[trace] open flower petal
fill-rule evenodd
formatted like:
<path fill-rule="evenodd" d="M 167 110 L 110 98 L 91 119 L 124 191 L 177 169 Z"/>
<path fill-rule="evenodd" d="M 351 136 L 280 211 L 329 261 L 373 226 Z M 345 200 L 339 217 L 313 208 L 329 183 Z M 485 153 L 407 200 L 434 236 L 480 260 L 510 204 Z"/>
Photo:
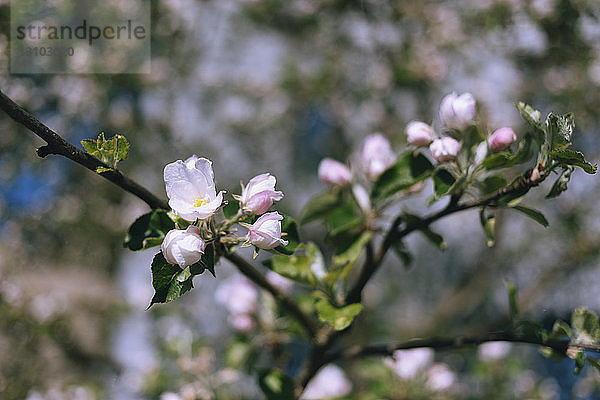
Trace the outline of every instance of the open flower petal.
<path fill-rule="evenodd" d="M 223 200 L 222 193 L 216 194 L 214 182 L 214 175 L 211 161 L 205 158 L 198 158 L 195 154 L 185 161 L 179 160 L 169 164 L 165 168 L 164 173 L 167 195 L 169 198 L 169 205 L 177 215 L 189 221 L 193 221 L 197 219 L 206 219 L 213 215 L 221 205 Z"/>

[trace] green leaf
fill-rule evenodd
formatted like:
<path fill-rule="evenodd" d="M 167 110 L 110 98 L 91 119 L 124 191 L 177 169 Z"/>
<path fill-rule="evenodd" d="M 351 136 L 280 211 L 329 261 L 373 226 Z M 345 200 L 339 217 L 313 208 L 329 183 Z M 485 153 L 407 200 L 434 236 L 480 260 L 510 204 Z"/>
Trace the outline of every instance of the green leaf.
<path fill-rule="evenodd" d="M 135 251 L 144 249 L 162 244 L 162 240 L 168 231 L 175 229 L 175 224 L 168 214 L 166 210 L 154 210 L 139 217 L 130 227 L 124 241 L 123 246 Z"/>
<path fill-rule="evenodd" d="M 584 358 L 584 354 L 582 350 L 578 351 L 574 359 L 575 361 L 575 365 L 574 374 L 577 375 L 581 372 L 584 367 L 585 363 Z"/>
<path fill-rule="evenodd" d="M 157 303 L 164 303 L 172 301 L 176 299 L 193 287 L 192 280 L 193 276 L 190 272 L 190 268 L 182 269 L 177 265 L 168 264 L 161 251 L 155 255 L 151 266 L 152 276 L 152 283 L 155 293 L 150 303 L 149 307 Z"/>
<path fill-rule="evenodd" d="M 548 142 L 549 140 L 551 150 L 561 150 L 566 148 L 571 145 L 571 139 L 574 127 L 574 119 L 572 114 L 560 115 L 550 113 L 547 118 L 546 122 L 548 135 Z"/>
<path fill-rule="evenodd" d="M 500 174 L 495 174 L 487 177 L 482 181 L 477 182 L 476 184 L 480 191 L 484 195 L 495 192 L 507 186 L 507 182 L 504 176 Z"/>
<path fill-rule="evenodd" d="M 436 200 L 439 199 L 449 193 L 450 190 L 456 181 L 454 177 L 450 172 L 442 168 L 440 168 L 435 170 L 432 177 L 434 185 L 434 193 Z"/>
<path fill-rule="evenodd" d="M 447 244 L 441 235 L 432 231 L 428 226 L 426 227 L 419 228 L 419 231 L 431 242 L 442 250 L 444 250 L 447 248 Z M 422 220 L 419 216 L 406 212 L 402 212 L 402 217 L 407 227 L 416 225 L 420 224 Z"/>
<path fill-rule="evenodd" d="M 101 132 L 96 140 L 92 139 L 85 139 L 81 141 L 81 143 L 86 151 L 115 170 L 119 161 L 125 160 L 128 154 L 130 145 L 124 136 L 118 134 L 109 139 L 105 139 L 104 132 Z M 102 172 L 107 168 L 102 167 L 103 171 L 97 171 L 98 173 Z"/>
<path fill-rule="evenodd" d="M 392 247 L 394 251 L 398 256 L 402 262 L 405 268 L 407 269 L 411 267 L 414 260 L 414 259 L 412 255 L 408 250 L 405 245 L 404 242 L 400 241 L 396 241 L 392 246 Z"/>
<path fill-rule="evenodd" d="M 164 240 L 164 236 L 160 236 L 162 237 L 148 237 L 144 239 L 143 238 L 142 247 L 143 249 L 152 248 L 150 247 L 160 246 Z"/>
<path fill-rule="evenodd" d="M 533 128 L 539 133 L 543 135 L 545 132 L 544 126 L 541 120 L 541 113 L 529 105 L 523 102 L 517 102 L 515 105 L 518 110 L 525 121 Z"/>
<path fill-rule="evenodd" d="M 482 166 L 488 170 L 509 167 L 511 166 L 525 163 L 531 160 L 537 153 L 535 146 L 534 148 L 535 138 L 531 133 L 527 133 L 519 142 L 517 152 L 513 154 L 509 150 L 491 154 L 482 161 Z"/>
<path fill-rule="evenodd" d="M 494 216 L 485 216 L 485 209 L 481 207 L 480 214 L 480 222 L 483 228 L 486 235 L 487 243 L 487 247 L 493 247 L 495 243 L 495 225 L 496 221 Z"/>
<path fill-rule="evenodd" d="M 511 165 L 510 163 L 512 158 L 512 153 L 509 151 L 503 151 L 501 152 L 493 153 L 485 158 L 482 162 L 482 166 L 488 170 L 500 168 L 507 167 Z"/>
<path fill-rule="evenodd" d="M 96 169 L 96 173 L 100 174 L 106 172 L 113 171 L 113 169 L 100 166 L 99 165 Z"/>
<path fill-rule="evenodd" d="M 434 167 L 427 157 L 420 153 L 411 151 L 408 151 L 400 155 L 396 163 L 382 174 L 374 184 L 371 195 L 372 199 L 378 201 L 386 198 L 402 190 L 407 189 L 420 181 L 425 179 L 430 176 L 433 171 Z"/>
<path fill-rule="evenodd" d="M 597 170 L 597 165 L 593 165 L 585 160 L 583 153 L 576 151 L 568 149 L 564 149 L 562 150 L 553 150 L 550 155 L 551 159 L 559 163 L 578 167 L 582 168 L 586 173 L 591 174 L 595 174 Z"/>
<path fill-rule="evenodd" d="M 543 341 L 547 338 L 547 333 L 545 329 L 540 325 L 534 322 L 521 320 L 516 323 L 514 328 L 516 336 L 520 338 L 525 338 L 530 340 L 534 340 Z"/>
<path fill-rule="evenodd" d="M 333 305 L 326 299 L 319 299 L 316 304 L 316 309 L 319 315 L 319 319 L 324 322 L 329 323 L 336 330 L 342 330 L 349 326 L 357 315 L 362 311 L 363 306 L 359 303 L 352 304 L 342 307 L 337 307 Z"/>
<path fill-rule="evenodd" d="M 355 201 L 350 198 L 346 198 L 330 213 L 325 218 L 329 231 L 328 238 L 335 241 L 337 236 L 345 236 L 360 232 L 363 230 L 364 222 L 365 221 L 364 216 L 357 206 Z"/>
<path fill-rule="evenodd" d="M 573 335 L 571 328 L 567 323 L 561 320 L 557 320 L 554 324 L 552 330 L 549 335 L 549 339 L 559 340 L 565 338 L 571 338 Z"/>
<path fill-rule="evenodd" d="M 511 165 L 516 165 L 525 163 L 529 161 L 538 155 L 539 151 L 539 146 L 535 147 L 534 144 L 539 142 L 532 133 L 526 133 L 519 143 L 517 151 L 514 155 L 511 160 Z"/>
<path fill-rule="evenodd" d="M 296 249 L 301 243 L 298 228 L 296 221 L 292 218 L 286 215 L 285 214 L 281 224 L 282 238 L 288 242 L 286 246 L 280 245 L 272 250 L 277 253 L 288 255 L 293 254 Z"/>
<path fill-rule="evenodd" d="M 240 206 L 238 201 L 234 200 L 229 200 L 226 205 L 222 208 L 224 216 L 226 219 L 230 219 L 237 215 Z"/>
<path fill-rule="evenodd" d="M 328 284 L 332 285 L 339 279 L 345 279 L 352 268 L 361 255 L 363 250 L 372 238 L 372 232 L 362 232 L 345 247 L 338 250 L 333 257 L 333 262 L 332 266 L 324 279 Z"/>
<path fill-rule="evenodd" d="M 325 266 L 323 257 L 318 246 L 313 243 L 309 243 L 298 247 L 296 254 L 292 255 L 283 255 L 275 256 L 263 262 L 268 268 L 281 275 L 297 282 L 313 287 L 318 285 L 319 277 L 325 275 Z"/>
<path fill-rule="evenodd" d="M 215 248 L 213 243 L 208 243 L 205 247 L 204 253 L 201 258 L 198 262 L 190 266 L 190 272 L 193 276 L 201 274 L 207 269 L 215 278 L 216 276 L 214 267 L 216 262 Z"/>
<path fill-rule="evenodd" d="M 437 246 L 440 250 L 444 250 L 447 248 L 447 244 L 444 239 L 441 235 L 433 231 L 429 228 L 428 227 L 420 230 L 421 233 L 432 243 Z"/>
<path fill-rule="evenodd" d="M 522 206 L 521 206 L 515 205 L 517 206 L 512 206 L 511 208 L 520 212 L 528 216 L 545 227 L 548 227 L 549 223 L 543 214 L 537 210 Z"/>
<path fill-rule="evenodd" d="M 278 369 L 270 369 L 268 370 L 263 370 L 259 375 L 258 382 L 261 389 L 265 395 L 267 400 L 295 400 L 295 384 L 293 380 Z"/>
<path fill-rule="evenodd" d="M 538 351 L 545 357 L 551 359 L 555 361 L 560 361 L 565 359 L 566 355 L 563 353 L 546 346 L 539 346 Z"/>
<path fill-rule="evenodd" d="M 553 198 L 559 196 L 563 192 L 567 190 L 567 186 L 571 178 L 571 176 L 574 170 L 574 167 L 568 166 L 564 167 L 558 178 L 557 178 L 550 191 L 546 196 L 546 198 Z"/>
<path fill-rule="evenodd" d="M 343 197 L 341 192 L 337 191 L 334 192 L 328 191 L 317 195 L 310 200 L 304 209 L 299 220 L 300 224 L 304 224 L 327 216 L 343 203 Z"/>
<path fill-rule="evenodd" d="M 571 319 L 571 326 L 573 330 L 573 339 L 588 344 L 592 344 L 597 343 L 600 339 L 600 326 L 598 317 L 595 313 L 584 308 L 579 308 L 573 311 Z"/>

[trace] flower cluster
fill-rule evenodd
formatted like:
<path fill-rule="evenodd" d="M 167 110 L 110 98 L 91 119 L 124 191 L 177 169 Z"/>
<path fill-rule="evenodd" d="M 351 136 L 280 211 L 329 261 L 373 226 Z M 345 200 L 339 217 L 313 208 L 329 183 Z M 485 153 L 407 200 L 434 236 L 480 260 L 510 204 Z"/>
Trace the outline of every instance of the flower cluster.
<path fill-rule="evenodd" d="M 212 164 L 210 160 L 193 155 L 184 161 L 178 160 L 165 166 L 164 177 L 169 204 L 174 214 L 191 224 L 185 229 L 173 229 L 166 234 L 160 247 L 166 262 L 185 268 L 200 261 L 204 253 L 207 242 L 215 240 L 222 232 L 217 232 L 210 220 L 224 204 L 223 191 L 216 192 Z M 281 238 L 282 234 L 281 223 L 283 216 L 276 212 L 267 212 L 274 202 L 283 199 L 283 192 L 275 190 L 276 178 L 268 173 L 253 177 L 242 189 L 241 195 L 232 196 L 239 201 L 239 212 L 229 225 L 238 222 L 249 229 L 243 245 L 252 245 L 260 249 L 271 249 L 288 243 Z M 259 216 L 251 225 L 240 222 L 244 217 Z"/>
<path fill-rule="evenodd" d="M 436 134 L 433 126 L 422 121 L 413 120 L 408 123 L 405 130 L 407 144 L 414 148 L 428 148 L 432 158 L 439 164 L 454 162 L 461 150 L 461 142 L 455 138 L 461 138 L 461 133 L 475 124 L 476 110 L 476 101 L 470 93 L 457 94 L 453 92 L 442 99 L 439 114 L 443 135 Z M 396 162 L 397 158 L 391 147 L 390 142 L 379 132 L 366 137 L 360 151 L 358 163 L 360 173 L 370 181 L 374 182 L 388 169 Z M 351 185 L 353 181 L 353 173 L 347 165 L 330 158 L 324 158 L 318 166 L 318 178 L 325 184 L 331 187 L 343 187 Z M 495 131 L 487 141 L 481 143 L 479 158 L 483 159 L 489 151 L 496 152 L 508 149 L 517 139 L 515 132 L 509 127 L 504 127 Z M 356 192 L 357 185 L 353 185 L 353 191 Z"/>

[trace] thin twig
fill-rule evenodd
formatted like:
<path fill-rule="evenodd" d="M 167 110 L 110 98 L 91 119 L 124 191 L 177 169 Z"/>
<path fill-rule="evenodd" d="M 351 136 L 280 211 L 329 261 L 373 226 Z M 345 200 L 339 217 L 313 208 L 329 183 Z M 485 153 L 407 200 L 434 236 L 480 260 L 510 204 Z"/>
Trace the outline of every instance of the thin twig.
<path fill-rule="evenodd" d="M 400 240 L 416 230 L 426 229 L 431 224 L 445 216 L 470 209 L 487 206 L 492 207 L 497 207 L 500 199 L 506 196 L 518 194 L 525 195 L 530 188 L 537 186 L 545 179 L 546 175 L 540 172 L 540 176 L 535 180 L 532 180 L 529 173 L 509 186 L 480 199 L 460 204 L 455 201 L 450 201 L 447 207 L 429 216 L 422 218 L 418 222 L 405 226 L 400 232 L 398 229 L 402 221 L 402 217 L 398 216 L 394 221 L 383 241 L 379 253 L 374 257 L 372 262 L 364 265 L 359 278 L 355 284 L 348 293 L 346 300 L 347 305 L 360 300 L 365 286 L 380 267 L 387 252 L 396 241 Z"/>
<path fill-rule="evenodd" d="M 363 290 L 381 266 L 388 251 L 395 242 L 402 239 L 414 231 L 425 229 L 434 222 L 448 215 L 474 208 L 487 206 L 496 207 L 500 205 L 499 201 L 506 196 L 513 195 L 524 195 L 533 187 L 538 185 L 547 177 L 541 170 L 536 179 L 532 180 L 530 171 L 507 187 L 482 198 L 459 204 L 457 197 L 452 197 L 446 208 L 421 219 L 417 222 L 406 225 L 403 230 L 398 230 L 402 224 L 402 214 L 396 217 L 384 238 L 378 253 L 367 258 L 360 272 L 359 277 L 346 296 L 345 303 L 350 304 L 361 301 Z M 305 368 L 300 375 L 299 382 L 303 388 L 324 364 L 328 364 L 327 352 L 332 348 L 339 338 L 343 336 L 352 328 L 352 324 L 343 331 L 329 331 L 322 343 L 316 346 L 310 354 Z"/>
<path fill-rule="evenodd" d="M 331 362 L 342 359 L 352 359 L 373 356 L 392 356 L 396 350 L 402 350 L 419 348 L 446 349 L 456 349 L 468 346 L 478 345 L 483 343 L 495 341 L 501 341 L 539 345 L 548 347 L 561 354 L 565 354 L 569 348 L 581 349 L 600 353 L 600 344 L 590 343 L 583 343 L 574 341 L 562 340 L 548 340 L 544 341 L 540 339 L 516 336 L 508 332 L 495 332 L 479 337 L 436 338 L 418 339 L 414 339 L 409 341 L 393 344 L 387 344 L 360 346 L 354 346 L 332 353 L 326 357 L 325 363 Z"/>
<path fill-rule="evenodd" d="M 124 175 L 118 169 L 112 169 L 107 165 L 88 153 L 72 145 L 26 110 L 0 91 L 0 108 L 14 120 L 24 126 L 42 139 L 48 144 L 37 149 L 37 155 L 43 158 L 51 154 L 61 155 L 79 164 L 96 173 L 98 167 L 103 167 L 109 169 L 104 172 L 97 174 L 108 180 L 147 203 L 153 209 L 168 209 L 170 208 L 167 202 L 157 197 L 145 188 Z"/>
<path fill-rule="evenodd" d="M 312 341 L 316 338 L 318 329 L 313 319 L 302 310 L 291 298 L 287 296 L 268 281 L 263 274 L 256 269 L 248 262 L 237 254 L 233 253 L 224 255 L 240 272 L 260 287 L 273 295 L 276 300 L 294 316 L 306 331 Z"/>
<path fill-rule="evenodd" d="M 44 140 L 48 144 L 37 149 L 37 153 L 41 158 L 51 154 L 61 155 L 79 164 L 96 173 L 97 167 L 111 168 L 88 153 L 72 145 L 26 110 L 0 91 L 0 109 L 7 113 L 12 119 L 19 123 Z M 246 276 L 258 285 L 272 294 L 301 324 L 305 328 L 312 340 L 315 336 L 318 329 L 314 321 L 306 314 L 289 298 L 268 282 L 264 276 L 245 260 L 237 255 L 233 254 L 225 256 Z M 109 171 L 100 173 L 101 176 L 144 201 L 153 209 L 159 208 L 166 209 L 170 208 L 168 204 L 117 170 L 113 169 Z"/>

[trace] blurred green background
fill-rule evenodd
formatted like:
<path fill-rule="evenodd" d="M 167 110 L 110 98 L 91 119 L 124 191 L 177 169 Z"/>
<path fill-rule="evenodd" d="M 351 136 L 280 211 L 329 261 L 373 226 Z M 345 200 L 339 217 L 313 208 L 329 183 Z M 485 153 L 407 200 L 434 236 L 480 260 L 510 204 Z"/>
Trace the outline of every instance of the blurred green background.
<path fill-rule="evenodd" d="M 575 113 L 575 145 L 593 162 L 599 161 L 600 89 L 600 3 L 594 0 L 492 0 L 412 1 L 272 0 L 152 0 L 152 73 L 112 75 L 18 75 L 9 73 L 9 1 L 0 0 L 0 89 L 74 144 L 103 132 L 124 134 L 131 143 L 130 156 L 119 168 L 158 195 L 165 197 L 162 170 L 166 163 L 195 154 L 212 159 L 218 187 L 236 194 L 240 181 L 269 170 L 285 195 L 278 209 L 296 216 L 310 197 L 323 189 L 315 175 L 320 158 L 350 159 L 366 134 L 382 131 L 399 151 L 405 143 L 403 128 L 414 118 L 439 126 L 438 107 L 442 97 L 452 91 L 472 93 L 477 98 L 480 121 L 491 130 L 510 125 L 519 133 L 523 125 L 512 103 L 521 99 L 544 112 Z M 147 209 L 144 203 L 77 165 L 59 157 L 37 158 L 34 149 L 44 143 L 8 118 L 0 114 L 0 399 L 171 399 L 217 399 L 261 398 L 251 372 L 233 368 L 223 355 L 234 336 L 222 306 L 216 305 L 213 293 L 220 279 L 234 272 L 223 260 L 217 270 L 218 279 L 203 275 L 197 278 L 195 290 L 174 303 L 143 311 L 152 295 L 149 266 L 153 252 L 129 253 L 120 245 L 128 226 Z M 525 203 L 543 209 L 551 224 L 547 230 L 513 214 L 500 214 L 496 247 L 488 249 L 475 212 L 454 215 L 434 227 L 446 237 L 448 249 L 443 253 L 416 235 L 407 242 L 417 259 L 409 271 L 393 255 L 366 290 L 366 306 L 348 342 L 400 340 L 433 335 L 472 335 L 500 328 L 507 315 L 506 282 L 514 282 L 519 289 L 522 310 L 531 318 L 550 325 L 557 318 L 568 319 L 571 309 L 583 305 L 600 312 L 598 261 L 600 231 L 599 180 L 577 170 L 567 192 L 557 199 L 542 201 L 549 187 L 531 193 Z M 436 353 L 436 362 L 452 371 L 452 385 L 440 392 L 426 386 L 422 377 L 402 381 L 379 358 L 342 365 L 354 384 L 352 398 L 600 399 L 597 372 L 586 370 L 576 378 L 569 363 L 544 360 L 532 346 L 513 345 L 508 353 L 490 359 L 474 349 Z M 404 207 L 422 213 L 430 187 Z M 323 232 L 319 227 L 307 226 L 303 238 L 323 242 Z"/>

